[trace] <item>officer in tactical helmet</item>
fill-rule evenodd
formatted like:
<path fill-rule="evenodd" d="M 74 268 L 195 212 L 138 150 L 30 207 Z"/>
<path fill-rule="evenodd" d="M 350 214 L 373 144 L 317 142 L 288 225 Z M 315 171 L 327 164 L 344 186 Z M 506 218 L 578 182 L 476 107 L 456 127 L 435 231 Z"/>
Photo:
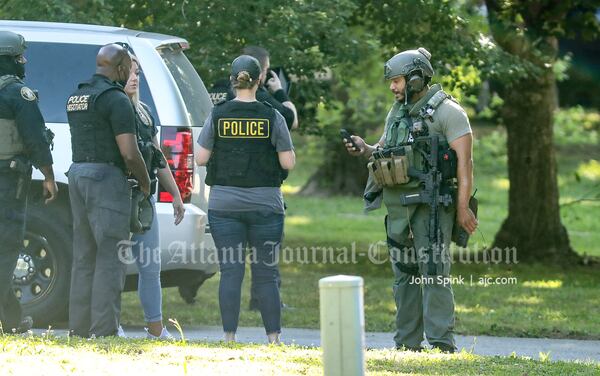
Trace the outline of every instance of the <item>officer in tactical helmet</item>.
<path fill-rule="evenodd" d="M 439 84 L 429 85 L 434 72 L 430 61 L 431 55 L 425 48 L 400 52 L 385 63 L 384 70 L 385 77 L 390 83 L 390 89 L 396 99 L 386 118 L 384 134 L 376 145 L 369 145 L 360 137 L 351 135 L 354 145 L 349 140 L 345 140 L 347 149 L 351 155 L 371 157 L 369 193 L 381 191 L 388 213 L 385 223 L 388 243 L 395 279 L 393 291 L 397 308 L 395 341 L 398 348 L 420 351 L 425 332 L 430 345 L 445 352 L 454 352 L 456 347 L 453 335 L 454 321 L 454 300 L 452 286 L 439 282 L 450 273 L 449 245 L 454 224 L 473 234 L 477 225 L 477 219 L 469 207 L 473 181 L 472 144 L 472 132 L 466 113 L 452 97 L 443 91 Z M 429 236 L 430 206 L 423 203 L 407 205 L 407 197 L 419 196 L 423 189 L 421 182 L 406 171 L 423 171 L 426 167 L 426 157 L 414 150 L 414 142 L 421 136 L 436 137 L 441 147 L 456 152 L 456 179 L 448 178 L 443 181 L 440 190 L 456 190 L 452 204 L 437 207 L 437 219 L 441 235 L 436 254 L 424 251 L 432 249 Z M 373 160 L 375 156 L 384 155 L 383 150 L 393 150 L 392 159 Z M 365 199 L 372 202 L 381 198 L 366 194 Z M 427 267 L 432 256 L 434 268 Z"/>
<path fill-rule="evenodd" d="M 138 183 L 141 192 L 147 197 L 150 192 L 150 183 L 146 166 L 137 145 L 135 119 L 132 104 L 123 89 L 130 75 L 131 59 L 126 49 L 116 44 L 108 44 L 99 50 L 96 61 L 96 72 L 90 80 L 80 83 L 77 90 L 67 99 L 66 109 L 70 128 L 73 162 L 68 172 L 70 200 L 73 217 L 73 262 L 70 294 L 69 325 L 71 335 L 83 337 L 117 336 L 120 313 L 121 292 L 124 284 L 126 264 L 119 259 L 119 251 L 123 250 L 123 241 L 130 241 L 131 191 L 126 174 L 132 173 Z"/>
<path fill-rule="evenodd" d="M 23 332 L 31 328 L 32 322 L 30 316 L 23 319 L 20 304 L 13 291 L 12 281 L 19 254 L 23 246 L 25 225 L 26 205 L 31 180 L 32 164 L 43 173 L 45 179 L 42 185 L 47 204 L 56 198 L 58 190 L 52 167 L 53 161 L 50 149 L 51 132 L 45 128 L 45 123 L 38 106 L 37 96 L 24 83 L 26 60 L 24 56 L 26 45 L 23 36 L 9 31 L 0 31 L 0 324 L 4 333 Z"/>
<path fill-rule="evenodd" d="M 208 219 L 219 259 L 221 276 L 219 290 L 219 300 L 225 340 L 234 342 L 239 320 L 241 288 L 245 267 L 245 254 L 248 247 L 252 253 L 251 262 L 252 280 L 261 314 L 269 342 L 278 343 L 281 329 L 281 302 L 277 282 L 279 277 L 278 254 L 283 235 L 284 217 L 284 204 L 280 187 L 287 171 L 294 167 L 295 159 L 291 137 L 283 116 L 269 105 L 256 100 L 256 93 L 262 77 L 260 64 L 253 56 L 241 55 L 233 61 L 231 68 L 231 81 L 237 96 L 232 100 L 217 104 L 206 121 L 198 139 L 200 147 L 196 160 L 199 165 L 207 165 L 206 184 L 211 187 L 208 205 Z"/>

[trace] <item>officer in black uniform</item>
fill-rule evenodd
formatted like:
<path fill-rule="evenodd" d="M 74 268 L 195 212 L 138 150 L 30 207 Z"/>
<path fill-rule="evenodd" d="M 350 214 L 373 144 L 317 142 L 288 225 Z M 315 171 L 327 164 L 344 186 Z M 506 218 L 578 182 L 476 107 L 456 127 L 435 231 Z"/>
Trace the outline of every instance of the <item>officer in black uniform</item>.
<path fill-rule="evenodd" d="M 109 44 L 100 49 L 96 62 L 96 74 L 88 81 L 79 84 L 78 88 L 68 99 L 66 106 L 71 134 L 73 163 L 68 171 L 70 200 L 73 216 L 73 263 L 70 295 L 69 326 L 72 335 L 84 337 L 94 336 L 98 337 L 117 335 L 120 315 L 121 292 L 124 284 L 126 265 L 120 259 L 120 252 L 128 248 L 130 235 L 131 192 L 126 173 L 130 171 L 137 180 L 141 191 L 148 197 L 150 189 L 150 183 L 146 167 L 137 146 L 135 120 L 132 104 L 123 89 L 130 73 L 131 59 L 126 49 L 116 44 Z"/>
<path fill-rule="evenodd" d="M 44 194 L 47 204 L 55 199 L 58 191 L 52 167 L 53 162 L 50 150 L 50 131 L 45 128 L 45 123 L 38 106 L 36 94 L 23 83 L 26 59 L 23 55 L 26 47 L 24 37 L 9 31 L 0 31 L 0 324 L 4 333 L 21 332 L 31 328 L 32 322 L 30 316 L 23 319 L 20 304 L 13 291 L 12 279 L 20 251 L 23 246 L 27 197 L 30 185 L 32 165 L 41 170 L 45 177 L 43 184 Z"/>
<path fill-rule="evenodd" d="M 265 102 L 282 114 L 289 130 L 298 128 L 298 120 L 296 107 L 283 89 L 281 82 L 277 75 L 270 69 L 270 56 L 267 50 L 258 46 L 246 46 L 242 51 L 243 55 L 251 56 L 258 60 L 261 66 L 262 71 L 260 84 L 256 93 L 256 99 L 261 102 Z M 231 86 L 229 79 L 223 79 L 215 82 L 209 91 L 209 94 L 214 105 L 223 101 L 229 101 L 235 97 L 235 93 Z"/>

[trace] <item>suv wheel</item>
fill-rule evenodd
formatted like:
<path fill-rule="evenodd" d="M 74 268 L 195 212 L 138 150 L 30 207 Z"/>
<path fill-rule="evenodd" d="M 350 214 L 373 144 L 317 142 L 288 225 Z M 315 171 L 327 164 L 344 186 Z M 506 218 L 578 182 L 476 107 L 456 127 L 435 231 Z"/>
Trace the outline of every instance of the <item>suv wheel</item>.
<path fill-rule="evenodd" d="M 13 276 L 13 287 L 16 295 L 20 300 L 23 310 L 23 314 L 32 316 L 36 327 L 43 327 L 59 321 L 65 321 L 68 313 L 68 302 L 72 256 L 72 241 L 70 227 L 67 220 L 61 220 L 60 216 L 52 210 L 35 205 L 28 206 L 24 243 Z"/>

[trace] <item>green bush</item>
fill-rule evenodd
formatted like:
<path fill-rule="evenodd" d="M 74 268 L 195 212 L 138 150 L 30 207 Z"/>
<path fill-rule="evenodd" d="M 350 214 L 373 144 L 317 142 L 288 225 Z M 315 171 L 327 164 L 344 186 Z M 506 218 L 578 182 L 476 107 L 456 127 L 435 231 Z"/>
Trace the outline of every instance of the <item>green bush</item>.
<path fill-rule="evenodd" d="M 505 170 L 507 161 L 506 134 L 504 128 L 500 128 L 480 138 L 475 138 L 473 147 L 474 151 L 474 159 L 478 167 L 483 167 L 492 171 Z"/>
<path fill-rule="evenodd" d="M 555 143 L 562 145 L 585 144 L 592 145 L 598 143 L 600 130 L 600 113 L 579 106 L 559 110 L 555 113 L 554 132 Z"/>

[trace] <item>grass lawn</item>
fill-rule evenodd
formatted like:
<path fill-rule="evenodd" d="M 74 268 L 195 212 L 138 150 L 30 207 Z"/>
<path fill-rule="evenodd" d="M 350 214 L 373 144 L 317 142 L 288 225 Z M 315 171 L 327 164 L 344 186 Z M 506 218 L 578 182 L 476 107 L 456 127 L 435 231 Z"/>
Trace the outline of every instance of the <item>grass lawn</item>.
<path fill-rule="evenodd" d="M 320 349 L 289 346 L 229 345 L 222 343 L 209 344 L 203 343 L 160 343 L 138 340 L 103 339 L 91 341 L 33 337 L 28 338 L 0 336 L 0 361 L 3 375 L 17 375 L 28 374 L 43 375 L 54 374 L 69 375 L 84 374 L 105 375 L 128 374 L 161 375 L 230 375 L 234 374 L 257 375 L 323 375 Z M 433 352 L 421 354 L 391 350 L 368 350 L 366 354 L 367 375 L 504 375 L 508 374 L 531 375 L 591 375 L 600 373 L 600 365 L 591 363 L 551 362 L 542 355 L 541 360 L 518 357 L 484 357 L 465 352 L 449 355 Z"/>
<path fill-rule="evenodd" d="M 293 308 L 283 312 L 283 327 L 319 328 L 318 279 L 335 274 L 361 275 L 365 280 L 365 307 L 366 327 L 367 331 L 393 331 L 395 307 L 392 297 L 392 274 L 385 247 L 373 248 L 369 245 L 385 239 L 383 224 L 384 209 L 366 215 L 362 213 L 362 200 L 358 197 L 304 197 L 295 193 L 315 169 L 318 157 L 315 141 L 298 140 L 298 165 L 284 187 L 288 209 L 281 269 L 283 281 L 282 293 L 283 301 Z M 549 267 L 541 265 L 469 264 L 456 263 L 453 267 L 453 276 L 465 278 L 465 284 L 454 284 L 457 316 L 456 331 L 461 334 L 569 338 L 600 338 L 600 272 L 600 268 L 579 266 Z M 480 233 L 475 234 L 471 244 L 490 245 L 506 214 L 508 186 L 504 140 L 501 133 L 486 129 L 475 146 L 476 182 L 480 204 Z M 600 159 L 600 150 L 594 145 L 559 145 L 558 154 L 561 203 L 568 203 L 581 198 L 593 196 L 600 181 L 600 167 L 592 161 Z M 164 289 L 165 318 L 175 317 L 184 325 L 220 325 L 217 275 L 206 282 L 200 289 L 196 304 L 191 306 L 184 303 L 175 289 Z M 563 223 L 568 227 L 573 247 L 582 254 L 600 256 L 600 227 L 597 221 L 600 205 L 598 201 L 583 201 L 576 204 L 563 206 Z M 123 323 L 142 325 L 142 313 L 136 293 L 126 293 L 123 302 Z M 260 314 L 247 310 L 249 293 L 249 269 L 245 278 L 240 326 L 261 326 Z M 479 283 L 482 277 L 515 277 L 517 283 L 489 285 Z M 319 261 L 327 254 L 328 262 L 311 263 L 311 247 L 320 247 L 316 254 Z M 352 248 L 357 252 L 356 263 L 349 257 L 343 258 Z"/>

